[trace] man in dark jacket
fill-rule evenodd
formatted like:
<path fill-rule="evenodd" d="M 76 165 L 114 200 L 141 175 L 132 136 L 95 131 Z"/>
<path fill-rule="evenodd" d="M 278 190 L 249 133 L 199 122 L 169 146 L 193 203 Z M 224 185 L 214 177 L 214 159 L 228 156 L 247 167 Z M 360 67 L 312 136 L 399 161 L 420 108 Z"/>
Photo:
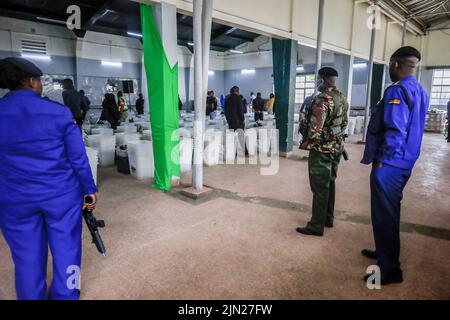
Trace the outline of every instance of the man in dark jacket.
<path fill-rule="evenodd" d="M 106 93 L 104 96 L 104 99 L 102 103 L 102 112 L 100 118 L 100 120 L 108 121 L 113 129 L 117 129 L 117 127 L 119 123 L 122 116 L 120 112 L 119 111 L 114 95 L 110 93 Z"/>
<path fill-rule="evenodd" d="M 83 122 L 82 115 L 82 97 L 79 92 L 75 90 L 72 79 L 67 78 L 63 80 L 63 88 L 64 90 L 62 94 L 64 105 L 66 105 L 70 110 L 74 119 L 80 128 L 80 130 Z"/>
<path fill-rule="evenodd" d="M 144 113 L 144 101 L 142 93 L 141 94 L 140 92 L 139 97 L 136 101 L 136 110 L 138 115 L 143 115 Z"/>
<path fill-rule="evenodd" d="M 244 114 L 247 113 L 247 99 L 245 99 L 245 98 L 241 93 L 240 97 L 242 101 L 242 109 Z"/>
<path fill-rule="evenodd" d="M 206 115 L 210 117 L 211 113 L 217 110 L 218 104 L 217 99 L 214 94 L 214 91 L 209 91 L 207 96 Z"/>
<path fill-rule="evenodd" d="M 256 122 L 258 126 L 262 126 L 263 125 L 259 123 L 260 119 L 262 122 L 263 118 L 264 105 L 265 103 L 263 98 L 262 100 L 261 94 L 259 91 L 257 94 L 257 97 L 254 99 L 252 103 L 253 103 L 254 115 L 255 122 Z"/>
<path fill-rule="evenodd" d="M 242 100 L 239 93 L 239 87 L 235 86 L 230 89 L 230 93 L 225 99 L 225 116 L 228 123 L 229 128 L 235 131 L 239 130 L 238 135 L 240 146 L 243 151 L 245 147 L 245 154 L 248 155 L 248 152 L 245 146 L 245 136 L 244 138 L 245 121 L 244 114 L 242 108 Z"/>
<path fill-rule="evenodd" d="M 79 91 L 82 97 L 82 103 L 81 107 L 82 113 L 82 119 L 84 120 L 88 111 L 89 111 L 91 102 L 90 102 L 89 98 L 85 95 L 85 91 L 83 90 L 81 90 Z"/>
<path fill-rule="evenodd" d="M 225 115 L 230 129 L 234 130 L 241 129 L 243 130 L 245 128 L 244 121 L 244 115 L 242 111 L 242 101 L 239 94 L 239 89 L 236 85 L 230 90 L 230 94 L 225 98 Z"/>

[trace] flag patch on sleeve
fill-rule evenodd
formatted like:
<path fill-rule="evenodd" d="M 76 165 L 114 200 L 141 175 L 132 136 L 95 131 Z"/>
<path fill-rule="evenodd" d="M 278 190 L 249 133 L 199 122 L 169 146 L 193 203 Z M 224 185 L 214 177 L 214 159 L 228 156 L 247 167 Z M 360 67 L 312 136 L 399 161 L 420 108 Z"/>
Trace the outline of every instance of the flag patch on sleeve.
<path fill-rule="evenodd" d="M 388 102 L 388 104 L 395 104 L 397 105 L 401 103 L 401 100 L 399 99 L 390 99 Z"/>

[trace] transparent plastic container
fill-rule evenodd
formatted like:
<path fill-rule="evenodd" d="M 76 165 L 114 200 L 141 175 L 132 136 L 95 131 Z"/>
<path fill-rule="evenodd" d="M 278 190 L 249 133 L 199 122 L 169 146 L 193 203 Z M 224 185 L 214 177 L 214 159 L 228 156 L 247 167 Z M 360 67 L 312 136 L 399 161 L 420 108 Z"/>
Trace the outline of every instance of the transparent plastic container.
<path fill-rule="evenodd" d="M 353 135 L 355 134 L 356 122 L 356 117 L 350 117 L 348 118 L 347 133 L 349 135 Z"/>
<path fill-rule="evenodd" d="M 145 140 L 152 141 L 152 131 L 150 130 L 144 130 L 142 133 L 141 140 Z"/>
<path fill-rule="evenodd" d="M 151 141 L 137 140 L 139 141 L 131 141 L 128 145 L 128 153 L 130 168 L 131 175 L 135 177 L 136 179 L 141 180 L 154 178 L 154 168 L 153 149 Z"/>
<path fill-rule="evenodd" d="M 206 131 L 204 141 L 205 144 L 203 156 L 204 164 L 208 166 L 213 166 L 219 164 L 220 154 L 220 150 L 222 139 L 222 133 L 218 131 Z"/>
<path fill-rule="evenodd" d="M 181 136 L 180 139 L 179 145 L 180 157 L 180 170 L 182 173 L 191 171 L 192 167 L 193 153 L 193 139 L 188 137 Z"/>
<path fill-rule="evenodd" d="M 97 178 L 98 158 L 98 151 L 95 149 L 90 147 L 86 147 L 86 151 L 88 158 L 91 170 L 94 180 L 94 181 L 97 186 Z"/>
<path fill-rule="evenodd" d="M 91 134 L 99 134 L 110 135 L 114 135 L 114 130 L 111 128 L 97 127 L 99 128 L 91 128 Z"/>
<path fill-rule="evenodd" d="M 227 130 L 225 134 L 224 143 L 224 159 L 226 163 L 234 163 L 235 159 L 236 159 L 237 149 L 237 132 L 236 132 L 232 130 Z"/>
<path fill-rule="evenodd" d="M 116 132 L 121 133 L 137 133 L 137 127 L 133 124 L 126 123 L 122 123 L 121 125 L 117 127 Z"/>
<path fill-rule="evenodd" d="M 87 137 L 87 143 L 88 147 L 97 149 L 98 153 L 98 157 L 100 166 L 110 166 L 114 165 L 115 155 L 115 136 L 111 135 L 95 134 L 97 135 L 91 135 Z"/>
<path fill-rule="evenodd" d="M 256 156 L 257 150 L 257 130 L 252 128 L 245 130 L 245 142 L 248 152 L 249 156 Z"/>
<path fill-rule="evenodd" d="M 133 141 L 140 140 L 141 136 L 140 134 L 136 133 L 116 133 L 115 137 L 116 139 L 116 146 L 128 145 L 129 142 Z"/>

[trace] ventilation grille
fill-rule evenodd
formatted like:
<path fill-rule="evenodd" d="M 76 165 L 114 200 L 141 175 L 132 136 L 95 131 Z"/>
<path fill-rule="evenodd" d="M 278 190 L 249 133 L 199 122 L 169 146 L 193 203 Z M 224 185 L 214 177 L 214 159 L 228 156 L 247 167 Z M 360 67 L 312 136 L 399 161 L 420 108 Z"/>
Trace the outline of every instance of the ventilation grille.
<path fill-rule="evenodd" d="M 35 40 L 26 39 L 22 39 L 21 42 L 21 50 L 22 54 L 46 55 L 47 53 L 47 44 L 45 41 Z"/>

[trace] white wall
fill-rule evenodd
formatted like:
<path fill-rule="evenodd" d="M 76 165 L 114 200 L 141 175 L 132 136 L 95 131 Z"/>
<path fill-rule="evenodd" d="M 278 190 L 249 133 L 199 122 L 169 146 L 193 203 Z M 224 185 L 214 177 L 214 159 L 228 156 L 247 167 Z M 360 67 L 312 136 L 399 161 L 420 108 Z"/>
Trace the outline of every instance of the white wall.
<path fill-rule="evenodd" d="M 424 63 L 427 66 L 450 66 L 450 34 L 449 29 L 445 31 L 431 31 L 425 38 Z"/>

